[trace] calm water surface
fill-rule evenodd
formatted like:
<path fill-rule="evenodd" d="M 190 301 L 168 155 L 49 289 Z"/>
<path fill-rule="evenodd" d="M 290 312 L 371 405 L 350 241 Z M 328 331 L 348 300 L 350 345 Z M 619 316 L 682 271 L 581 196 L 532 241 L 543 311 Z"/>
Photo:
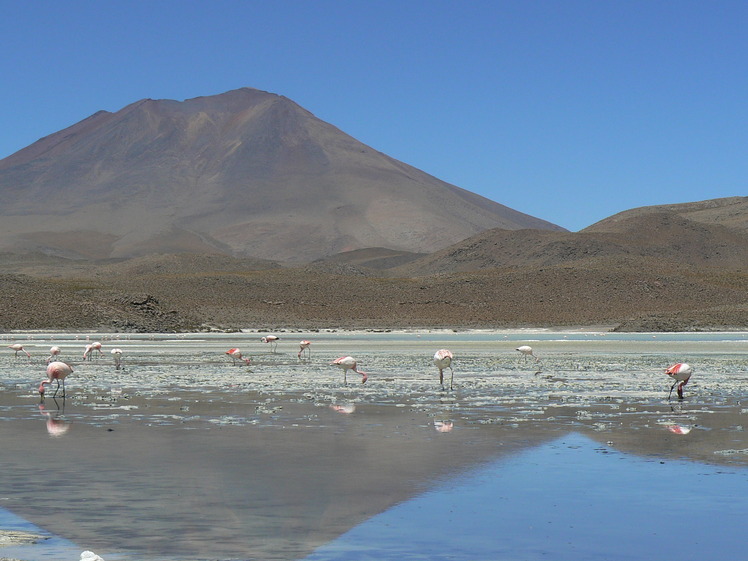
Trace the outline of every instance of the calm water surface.
<path fill-rule="evenodd" d="M 86 334 L 16 334 L 5 343 L 22 342 L 33 358 L 14 358 L 11 350 L 0 356 L 0 509 L 0 529 L 27 529 L 52 537 L 36 545 L 0 549 L 0 555 L 29 560 L 74 558 L 91 548 L 107 560 L 294 559 L 497 559 L 645 559 L 657 552 L 679 559 L 740 558 L 748 481 L 748 440 L 744 432 L 748 373 L 748 333 L 675 334 L 625 334 L 526 330 L 506 332 L 344 332 L 282 333 L 276 353 L 260 341 L 261 333 L 120 336 L 88 334 L 103 343 L 104 356 L 85 363 L 82 358 Z M 39 401 L 37 391 L 51 344 L 77 369 L 67 382 L 67 399 Z M 680 360 L 696 367 L 683 401 L 665 399 L 671 383 L 662 370 Z M 455 390 L 440 388 L 431 355 L 443 346 L 455 352 Z M 371 378 L 364 386 L 353 372 L 344 386 L 342 372 L 328 364 L 340 355 L 353 355 Z M 236 346 L 253 359 L 251 366 L 234 366 L 224 352 Z M 532 344 L 540 361 L 525 360 L 513 349 L 520 344 Z M 297 359 L 300 339 L 312 340 L 311 359 Z M 114 370 L 110 349 L 123 349 L 124 370 Z"/>

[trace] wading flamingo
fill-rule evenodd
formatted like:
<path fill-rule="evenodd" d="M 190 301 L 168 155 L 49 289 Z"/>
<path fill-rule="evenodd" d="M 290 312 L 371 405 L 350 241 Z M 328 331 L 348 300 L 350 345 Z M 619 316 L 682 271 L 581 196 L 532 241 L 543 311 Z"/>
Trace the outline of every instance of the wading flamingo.
<path fill-rule="evenodd" d="M 272 335 L 267 335 L 269 336 L 262 337 L 261 340 L 264 343 L 269 343 L 271 346 L 271 352 L 275 353 L 277 346 L 277 342 L 279 339 L 279 337 Z"/>
<path fill-rule="evenodd" d="M 453 353 L 446 349 L 441 349 L 436 352 L 433 358 L 434 363 L 439 371 L 439 381 L 443 388 L 443 369 L 449 368 L 451 372 L 450 386 L 450 390 L 453 389 L 453 378 L 454 374 L 451 365 L 453 358 Z"/>
<path fill-rule="evenodd" d="M 15 351 L 14 357 L 18 357 L 18 352 L 24 352 L 27 356 L 29 358 L 32 356 L 25 350 L 21 344 L 11 344 L 13 345 L 8 345 L 8 348 Z"/>
<path fill-rule="evenodd" d="M 250 358 L 243 357 L 243 356 L 239 348 L 232 348 L 224 353 L 232 357 L 232 364 L 236 364 L 237 359 L 244 361 L 246 365 L 250 365 Z"/>
<path fill-rule="evenodd" d="M 346 373 L 349 369 L 359 374 L 362 376 L 362 384 L 368 380 L 368 376 L 365 372 L 357 370 L 357 364 L 355 359 L 349 356 L 345 356 L 334 360 L 330 365 L 335 365 L 343 369 L 344 375 L 344 384 L 347 385 Z"/>
<path fill-rule="evenodd" d="M 111 352 L 115 365 L 115 369 L 118 370 L 122 367 L 122 354 L 123 354 L 122 350 L 118 348 L 115 348 L 111 350 Z"/>
<path fill-rule="evenodd" d="M 674 381 L 673 386 L 672 384 L 668 397 L 668 401 L 671 397 L 672 391 L 677 387 L 677 394 L 679 399 L 683 399 L 683 388 L 688 382 L 693 372 L 693 368 L 687 363 L 677 363 L 666 369 L 665 374 L 671 377 Z"/>
<path fill-rule="evenodd" d="M 306 355 L 309 359 L 311 356 L 311 350 L 310 348 L 311 342 L 307 340 L 303 340 L 299 343 L 300 347 L 300 351 L 297 355 L 299 359 L 301 359 L 302 355 L 307 354 Z"/>
<path fill-rule="evenodd" d="M 56 346 L 52 346 L 50 349 L 50 355 L 47 360 L 47 363 L 51 362 L 57 359 L 61 352 L 60 348 Z"/>
<path fill-rule="evenodd" d="M 527 345 L 523 345 L 516 348 L 516 351 L 520 352 L 523 356 L 523 360 L 526 360 L 530 356 L 534 357 L 536 362 L 540 359 L 535 355 L 534 355 L 532 347 Z"/>
<path fill-rule="evenodd" d="M 62 397 L 65 398 L 65 378 L 75 370 L 69 365 L 60 361 L 54 361 L 49 363 L 46 369 L 48 379 L 41 382 L 38 390 L 43 401 L 44 398 L 46 384 L 50 384 L 55 380 L 57 384 L 53 398 L 57 395 L 61 382 L 63 392 Z"/>

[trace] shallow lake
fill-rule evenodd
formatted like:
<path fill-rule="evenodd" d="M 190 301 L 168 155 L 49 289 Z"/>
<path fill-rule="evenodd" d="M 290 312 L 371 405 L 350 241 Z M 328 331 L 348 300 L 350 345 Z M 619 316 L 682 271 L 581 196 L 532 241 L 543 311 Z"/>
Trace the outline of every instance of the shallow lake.
<path fill-rule="evenodd" d="M 744 431 L 748 374 L 748 333 L 626 334 L 527 330 L 500 332 L 281 332 L 277 350 L 259 341 L 262 333 L 155 335 L 34 333 L 5 336 L 5 345 L 19 341 L 32 355 L 30 360 L 7 349 L 0 361 L 0 529 L 36 532 L 47 538 L 32 545 L 0 547 L 0 556 L 24 559 L 75 559 L 88 548 L 107 560 L 162 560 L 505 559 L 643 559 L 657 552 L 681 559 L 740 558 L 748 485 L 748 439 Z M 52 344 L 76 370 L 66 381 L 66 398 L 40 400 L 37 391 Z M 667 400 L 671 382 L 663 373 L 669 364 L 686 361 L 696 368 L 682 400 Z M 431 356 L 441 347 L 454 352 L 454 389 L 440 387 Z M 353 355 L 370 378 L 365 385 L 356 373 L 344 374 L 329 362 L 341 355 Z M 82 349 L 95 338 L 103 343 L 103 355 L 84 362 Z M 234 365 L 225 351 L 238 346 L 252 363 Z M 115 369 L 110 350 L 123 349 L 124 369 Z M 310 358 L 297 357 L 301 339 L 312 341 Z M 532 345 L 539 360 L 515 352 L 520 343 Z"/>

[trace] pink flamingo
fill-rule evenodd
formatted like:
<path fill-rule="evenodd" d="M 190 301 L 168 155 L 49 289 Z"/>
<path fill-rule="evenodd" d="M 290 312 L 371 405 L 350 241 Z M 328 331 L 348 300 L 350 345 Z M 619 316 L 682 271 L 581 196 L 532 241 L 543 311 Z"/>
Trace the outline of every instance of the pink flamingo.
<path fill-rule="evenodd" d="M 269 343 L 271 346 L 271 352 L 275 353 L 277 346 L 277 342 L 279 339 L 279 337 L 273 335 L 269 335 L 261 338 L 262 343 Z"/>
<path fill-rule="evenodd" d="M 14 357 L 18 357 L 18 352 L 24 352 L 27 356 L 29 359 L 31 356 L 24 348 L 21 344 L 11 344 L 13 345 L 8 345 L 8 348 L 15 351 Z"/>
<path fill-rule="evenodd" d="M 303 354 L 307 353 L 308 358 L 312 357 L 311 356 L 311 350 L 310 348 L 311 342 L 307 340 L 303 340 L 299 343 L 300 347 L 300 351 L 297 355 L 300 360 Z"/>
<path fill-rule="evenodd" d="M 120 348 L 115 348 L 111 350 L 111 353 L 113 357 L 115 365 L 115 369 L 118 370 L 121 368 L 122 364 L 122 356 L 123 352 Z"/>
<path fill-rule="evenodd" d="M 451 365 L 453 358 L 453 353 L 446 349 L 441 349 L 436 352 L 433 359 L 435 364 L 439 371 L 439 377 L 440 383 L 443 388 L 443 373 L 444 369 L 449 368 L 451 372 L 450 387 L 451 391 L 453 388 L 453 376 L 454 374 Z"/>
<path fill-rule="evenodd" d="M 41 382 L 38 390 L 43 401 L 45 392 L 45 385 L 56 381 L 57 385 L 53 397 L 56 396 L 62 382 L 63 397 L 65 397 L 65 378 L 74 371 L 72 367 L 66 363 L 59 361 L 54 361 L 49 363 L 46 369 L 48 379 Z"/>
<path fill-rule="evenodd" d="M 671 377 L 674 381 L 673 386 L 672 384 L 668 397 L 668 401 L 671 397 L 672 391 L 677 387 L 677 394 L 679 399 L 683 399 L 683 388 L 688 382 L 693 372 L 693 368 L 687 363 L 676 363 L 665 370 L 665 374 Z"/>
<path fill-rule="evenodd" d="M 362 377 L 362 384 L 368 380 L 368 376 L 365 372 L 357 370 L 357 364 L 355 359 L 349 356 L 345 356 L 334 360 L 330 365 L 335 365 L 343 369 L 344 375 L 344 384 L 348 385 L 347 384 L 346 374 L 349 369 L 361 375 Z"/>
<path fill-rule="evenodd" d="M 531 346 L 523 345 L 516 348 L 516 351 L 520 352 L 523 355 L 523 359 L 526 360 L 530 356 L 534 357 L 536 362 L 540 359 L 535 355 Z"/>
<path fill-rule="evenodd" d="M 250 358 L 243 357 L 243 356 L 239 348 L 232 348 L 224 353 L 232 357 L 232 364 L 236 365 L 236 360 L 239 359 L 244 361 L 246 365 L 250 365 Z"/>
<path fill-rule="evenodd" d="M 51 362 L 57 359 L 61 352 L 60 348 L 56 346 L 52 346 L 50 349 L 50 355 L 47 360 L 47 363 Z"/>

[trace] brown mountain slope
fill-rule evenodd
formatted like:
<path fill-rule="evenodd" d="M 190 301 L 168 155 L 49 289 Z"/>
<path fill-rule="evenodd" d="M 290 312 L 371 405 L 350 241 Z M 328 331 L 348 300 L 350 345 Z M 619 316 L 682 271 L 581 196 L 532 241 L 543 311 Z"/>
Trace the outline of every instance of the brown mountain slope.
<path fill-rule="evenodd" d="M 627 210 L 604 219 L 582 230 L 584 232 L 607 232 L 630 231 L 629 220 L 636 217 L 643 217 L 654 214 L 673 213 L 692 221 L 712 225 L 720 225 L 748 232 L 748 197 L 729 197 L 689 203 L 643 207 Z"/>
<path fill-rule="evenodd" d="M 414 276 L 453 272 L 464 272 L 495 268 L 523 269 L 561 265 L 584 269 L 598 260 L 626 260 L 634 270 L 652 266 L 647 262 L 637 262 L 631 258 L 643 258 L 656 261 L 665 266 L 688 266 L 699 269 L 748 270 L 748 232 L 720 225 L 693 221 L 671 211 L 651 212 L 621 216 L 615 223 L 615 230 L 587 229 L 579 233 L 526 230 L 511 231 L 496 229 L 483 232 L 459 243 L 389 271 L 391 275 Z"/>
<path fill-rule="evenodd" d="M 439 180 L 364 145 L 282 96 L 246 88 L 219 95 L 185 100 L 142 100 L 113 113 L 101 111 L 0 161 L 0 190 L 4 203 L 0 209 L 0 250 L 24 251 L 35 250 L 68 257 L 109 258 L 171 252 L 220 253 L 302 263 L 346 250 L 379 247 L 411 252 L 431 252 L 490 228 L 559 228 Z"/>

